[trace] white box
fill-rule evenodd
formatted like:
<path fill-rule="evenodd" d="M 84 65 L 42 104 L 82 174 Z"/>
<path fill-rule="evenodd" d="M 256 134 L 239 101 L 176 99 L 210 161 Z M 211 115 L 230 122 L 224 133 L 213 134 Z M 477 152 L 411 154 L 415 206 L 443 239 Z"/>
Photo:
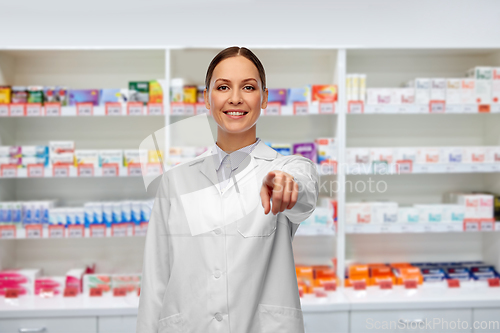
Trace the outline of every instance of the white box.
<path fill-rule="evenodd" d="M 499 146 L 496 146 L 492 147 L 487 147 L 486 150 L 486 162 L 489 163 L 500 163 L 500 148 Z"/>
<path fill-rule="evenodd" d="M 446 94 L 447 80 L 443 78 L 433 78 L 431 79 L 430 100 L 435 101 L 445 101 L 446 99 Z"/>
<path fill-rule="evenodd" d="M 49 150 L 50 154 L 55 153 L 69 153 L 67 152 L 73 153 L 75 149 L 75 145 L 74 141 L 49 141 Z"/>
<path fill-rule="evenodd" d="M 398 223 L 398 203 L 394 202 L 371 202 L 372 212 L 372 217 L 373 223 L 379 224 L 388 223 Z"/>
<path fill-rule="evenodd" d="M 124 166 L 128 166 L 130 164 L 141 164 L 141 160 L 144 163 L 148 161 L 148 152 L 145 150 L 124 150 L 123 152 L 123 156 Z"/>
<path fill-rule="evenodd" d="M 367 91 L 367 104 L 391 104 L 392 94 L 392 89 L 386 88 L 368 88 Z"/>
<path fill-rule="evenodd" d="M 394 149 L 392 148 L 371 148 L 370 151 L 371 160 L 372 162 L 376 161 L 379 162 L 384 161 L 390 164 L 394 162 Z"/>
<path fill-rule="evenodd" d="M 461 79 L 447 79 L 446 82 L 446 104 L 460 104 L 462 103 L 461 96 Z"/>
<path fill-rule="evenodd" d="M 99 153 L 99 163 L 101 167 L 104 164 L 118 164 L 119 166 L 123 166 L 123 151 L 121 150 L 100 150 Z"/>
<path fill-rule="evenodd" d="M 0 157 L 10 157 L 10 146 L 0 146 Z"/>
<path fill-rule="evenodd" d="M 49 160 L 50 165 L 74 165 L 74 157 L 75 159 L 74 153 L 68 153 L 70 152 L 66 153 L 58 153 L 60 154 L 54 153 L 50 154 L 50 162 Z"/>
<path fill-rule="evenodd" d="M 485 218 L 489 219 L 494 217 L 494 210 L 493 203 L 494 199 L 492 195 L 484 194 L 460 194 L 457 198 L 459 204 L 465 206 L 465 213 L 464 218 L 469 219 L 474 219 Z"/>
<path fill-rule="evenodd" d="M 75 150 L 75 153 L 76 165 L 85 164 L 90 164 L 94 166 L 94 168 L 100 167 L 99 166 L 99 152 L 96 150 Z"/>
<path fill-rule="evenodd" d="M 477 196 L 479 196 L 479 217 L 482 218 L 492 219 L 494 216 L 494 199 L 493 195 L 483 194 Z"/>
<path fill-rule="evenodd" d="M 464 151 L 463 160 L 464 163 L 484 163 L 486 160 L 486 147 L 464 147 Z"/>
<path fill-rule="evenodd" d="M 463 205 L 455 204 L 443 204 L 441 205 L 442 211 L 442 221 L 445 222 L 462 223 L 465 217 L 465 208 Z"/>
<path fill-rule="evenodd" d="M 461 79 L 461 104 L 476 104 L 475 95 L 475 79 L 471 78 L 463 78 L 465 79 Z"/>
<path fill-rule="evenodd" d="M 332 161 L 337 161 L 337 146 L 335 138 L 316 138 L 315 141 L 317 150 L 317 154 L 318 164 L 328 163 Z"/>
<path fill-rule="evenodd" d="M 441 163 L 441 150 L 440 148 L 432 147 L 423 147 L 417 149 L 417 164 L 432 164 Z"/>
<path fill-rule="evenodd" d="M 441 205 L 435 204 L 427 204 L 423 205 L 415 205 L 413 206 L 419 210 L 419 222 L 424 223 L 437 223 L 442 221 L 442 209 Z"/>
<path fill-rule="evenodd" d="M 21 296 L 25 295 L 29 296 L 35 294 L 35 282 L 36 278 L 40 277 L 42 272 L 41 269 L 12 269 L 0 271 L 0 289 L 8 288 L 11 289 L 18 289 L 20 297 Z"/>
<path fill-rule="evenodd" d="M 368 148 L 347 148 L 346 151 L 347 159 L 347 164 L 370 164 L 371 160 L 370 159 L 370 149 Z"/>
<path fill-rule="evenodd" d="M 409 147 L 411 148 L 395 148 L 395 160 L 398 161 L 406 160 L 410 160 L 414 163 L 416 163 L 417 159 L 417 154 L 418 152 L 417 148 L 413 148 Z"/>
<path fill-rule="evenodd" d="M 441 159 L 442 163 L 461 163 L 463 160 L 463 156 L 464 152 L 462 147 L 442 147 L 441 150 Z"/>
<path fill-rule="evenodd" d="M 496 104 L 500 103 L 500 67 L 495 67 L 497 68 L 492 68 L 492 103 Z"/>
<path fill-rule="evenodd" d="M 415 104 L 425 104 L 425 105 L 429 104 L 430 100 L 431 82 L 431 80 L 427 78 L 417 78 L 413 81 L 413 85 L 415 92 L 414 94 L 415 98 Z"/>
<path fill-rule="evenodd" d="M 313 213 L 306 220 L 301 223 L 306 223 L 304 225 L 305 227 L 326 228 L 333 228 L 333 211 L 326 207 L 316 207 Z"/>
<path fill-rule="evenodd" d="M 363 224 L 372 223 L 372 209 L 370 203 L 346 203 L 346 224 Z"/>
<path fill-rule="evenodd" d="M 398 210 L 398 222 L 401 223 L 418 223 L 420 218 L 419 217 L 419 211 L 417 208 L 413 207 L 399 207 Z"/>
<path fill-rule="evenodd" d="M 415 101 L 415 90 L 412 88 L 395 88 L 397 89 L 393 89 L 393 99 L 392 104 L 413 104 Z"/>
<path fill-rule="evenodd" d="M 481 104 L 490 104 L 492 95 L 492 67 L 474 67 L 467 72 L 467 76 L 476 79 L 475 90 L 475 99 L 476 103 Z"/>

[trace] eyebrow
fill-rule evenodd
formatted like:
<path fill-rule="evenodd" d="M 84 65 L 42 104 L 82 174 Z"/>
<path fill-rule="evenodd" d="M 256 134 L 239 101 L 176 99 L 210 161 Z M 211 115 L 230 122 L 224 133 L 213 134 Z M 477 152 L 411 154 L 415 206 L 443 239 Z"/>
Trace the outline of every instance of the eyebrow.
<path fill-rule="evenodd" d="M 217 79 L 215 82 L 220 81 L 227 82 L 231 82 L 230 80 L 222 78 Z M 257 80 L 253 78 L 248 78 L 242 81 L 243 82 L 253 81 L 257 82 Z"/>

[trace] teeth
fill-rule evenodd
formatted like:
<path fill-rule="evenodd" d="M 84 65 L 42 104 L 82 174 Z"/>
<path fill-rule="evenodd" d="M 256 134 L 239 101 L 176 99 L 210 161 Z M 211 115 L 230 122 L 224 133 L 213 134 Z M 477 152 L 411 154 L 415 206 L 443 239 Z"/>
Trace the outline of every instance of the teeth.
<path fill-rule="evenodd" d="M 246 114 L 243 112 L 227 112 L 227 114 L 235 116 L 240 116 Z"/>

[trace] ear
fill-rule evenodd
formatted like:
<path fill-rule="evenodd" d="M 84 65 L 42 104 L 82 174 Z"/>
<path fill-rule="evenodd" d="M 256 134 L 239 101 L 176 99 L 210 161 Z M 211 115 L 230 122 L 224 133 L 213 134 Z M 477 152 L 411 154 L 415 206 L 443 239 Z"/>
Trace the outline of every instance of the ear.
<path fill-rule="evenodd" d="M 205 106 L 207 110 L 210 110 L 210 106 L 208 92 L 206 88 L 204 90 L 203 96 L 204 95 Z"/>
<path fill-rule="evenodd" d="M 268 89 L 266 88 L 263 93 L 261 107 L 261 109 L 265 109 L 267 108 L 268 100 Z"/>

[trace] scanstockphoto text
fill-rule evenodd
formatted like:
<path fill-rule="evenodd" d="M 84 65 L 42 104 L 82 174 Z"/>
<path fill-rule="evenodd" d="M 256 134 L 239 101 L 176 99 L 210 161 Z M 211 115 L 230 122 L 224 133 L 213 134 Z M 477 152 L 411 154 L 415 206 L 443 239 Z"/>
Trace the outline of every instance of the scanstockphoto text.
<path fill-rule="evenodd" d="M 436 318 L 409 319 L 389 320 L 378 320 L 375 318 L 367 318 L 365 328 L 368 330 L 404 330 L 413 331 L 428 330 L 461 331 L 459 330 L 470 331 L 472 327 L 475 332 L 483 330 L 500 330 L 500 321 L 477 321 L 471 322 L 462 320 L 458 318 L 456 320 L 452 319 Z"/>

